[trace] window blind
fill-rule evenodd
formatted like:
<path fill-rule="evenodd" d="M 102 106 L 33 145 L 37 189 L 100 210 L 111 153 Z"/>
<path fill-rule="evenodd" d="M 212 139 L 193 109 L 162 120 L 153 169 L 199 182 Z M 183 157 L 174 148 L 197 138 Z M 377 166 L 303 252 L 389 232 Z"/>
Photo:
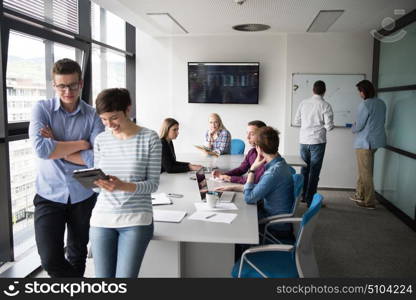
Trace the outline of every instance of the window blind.
<path fill-rule="evenodd" d="M 79 33 L 78 8 L 78 0 L 3 0 L 4 7 L 9 9 L 56 26 L 75 33 Z"/>

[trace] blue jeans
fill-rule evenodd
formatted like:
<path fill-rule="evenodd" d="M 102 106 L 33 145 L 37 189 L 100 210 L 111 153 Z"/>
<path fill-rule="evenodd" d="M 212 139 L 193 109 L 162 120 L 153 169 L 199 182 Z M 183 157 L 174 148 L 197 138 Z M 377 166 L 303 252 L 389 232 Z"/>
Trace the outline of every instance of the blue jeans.
<path fill-rule="evenodd" d="M 137 278 L 144 255 L 148 245 L 153 236 L 154 227 L 153 223 L 149 225 L 125 227 L 121 228 L 90 227 L 90 237 L 95 269 L 95 276 L 101 278 Z"/>
<path fill-rule="evenodd" d="M 312 201 L 314 194 L 316 193 L 319 180 L 319 177 L 323 161 L 325 151 L 326 143 L 322 143 L 320 144 L 300 144 L 300 154 L 307 166 L 301 168 L 301 172 L 304 178 L 304 182 L 302 195 L 308 206 L 309 207 Z"/>

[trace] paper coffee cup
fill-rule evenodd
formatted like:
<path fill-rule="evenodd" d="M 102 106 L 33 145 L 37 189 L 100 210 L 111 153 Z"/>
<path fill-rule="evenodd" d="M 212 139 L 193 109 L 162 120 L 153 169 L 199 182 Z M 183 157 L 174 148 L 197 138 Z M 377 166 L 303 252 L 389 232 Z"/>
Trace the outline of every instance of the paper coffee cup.
<path fill-rule="evenodd" d="M 213 193 L 208 192 L 206 195 L 206 199 L 208 207 L 213 208 L 215 208 L 217 204 L 218 200 L 218 195 L 217 195 Z"/>

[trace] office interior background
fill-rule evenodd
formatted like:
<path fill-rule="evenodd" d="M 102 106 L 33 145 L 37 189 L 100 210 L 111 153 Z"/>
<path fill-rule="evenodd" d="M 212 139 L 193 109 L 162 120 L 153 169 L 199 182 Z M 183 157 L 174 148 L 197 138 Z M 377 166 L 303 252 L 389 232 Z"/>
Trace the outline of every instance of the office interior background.
<path fill-rule="evenodd" d="M 374 175 L 375 187 L 381 201 L 406 224 L 415 229 L 416 207 L 416 140 L 414 132 L 416 121 L 416 5 L 415 0 L 331 0 L 306 1 L 302 0 L 247 0 L 241 5 L 232 0 L 95 0 L 30 1 L 18 0 L 0 0 L 1 75 L 0 96 L 0 263 L 0 270 L 16 267 L 16 275 L 25 276 L 39 266 L 33 230 L 33 204 L 35 171 L 34 156 L 27 134 L 31 108 L 34 102 L 53 96 L 50 71 L 54 61 L 64 57 L 72 58 L 81 64 L 85 83 L 81 97 L 91 105 L 101 89 L 112 87 L 128 87 L 134 101 L 133 114 L 139 124 L 157 131 L 164 117 L 174 117 L 181 125 L 181 133 L 175 145 L 177 152 L 189 152 L 195 144 L 202 144 L 209 114 L 215 112 L 219 114 L 234 138 L 244 139 L 247 121 L 259 119 L 281 131 L 280 153 L 288 155 L 299 154 L 298 128 L 291 126 L 292 73 L 363 74 L 375 83 L 379 96 L 388 107 L 386 126 L 388 146 L 376 152 Z M 259 105 L 230 104 L 189 104 L 187 62 L 260 62 Z M 352 190 L 355 186 L 356 170 L 353 136 L 348 128 L 335 128 L 329 135 L 319 186 L 323 188 Z M 341 16 L 323 32 L 308 32 L 309 27 L 321 10 L 343 10 Z M 261 32 L 236 32 L 231 26 L 247 23 L 260 23 L 269 25 L 271 29 Z M 166 13 L 173 23 L 164 27 Z"/>

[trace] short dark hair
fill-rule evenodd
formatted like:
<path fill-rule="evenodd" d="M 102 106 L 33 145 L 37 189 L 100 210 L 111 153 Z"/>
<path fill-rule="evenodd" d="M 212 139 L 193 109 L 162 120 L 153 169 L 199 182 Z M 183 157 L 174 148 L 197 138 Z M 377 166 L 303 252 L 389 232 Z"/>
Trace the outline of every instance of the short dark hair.
<path fill-rule="evenodd" d="M 265 127 L 266 127 L 266 124 L 262 121 L 258 120 L 255 120 L 248 122 L 248 126 L 254 126 L 258 128 Z"/>
<path fill-rule="evenodd" d="M 364 95 L 364 99 L 371 98 L 375 97 L 375 90 L 374 86 L 371 81 L 367 80 L 362 80 L 356 84 L 356 86 L 360 92 L 362 92 Z"/>
<path fill-rule="evenodd" d="M 324 82 L 320 80 L 318 81 L 316 81 L 313 86 L 313 92 L 318 95 L 319 95 L 323 96 L 326 91 L 326 86 Z"/>
<path fill-rule="evenodd" d="M 103 90 L 99 93 L 96 99 L 96 108 L 97 114 L 103 114 L 101 113 L 120 111 L 126 112 L 128 108 L 131 104 L 131 100 L 130 95 L 128 90 L 124 88 L 111 88 Z"/>
<path fill-rule="evenodd" d="M 256 145 L 263 151 L 267 154 L 277 154 L 279 146 L 279 131 L 278 131 L 273 128 L 269 126 L 265 126 L 267 127 L 262 127 L 257 130 L 255 134 L 256 138 L 255 137 Z"/>
<path fill-rule="evenodd" d="M 54 75 L 59 74 L 74 74 L 74 73 L 78 74 L 79 78 L 80 81 L 82 77 L 81 67 L 77 62 L 67 58 L 66 58 L 58 60 L 54 64 L 52 70 L 52 78 L 54 78 Z"/>

